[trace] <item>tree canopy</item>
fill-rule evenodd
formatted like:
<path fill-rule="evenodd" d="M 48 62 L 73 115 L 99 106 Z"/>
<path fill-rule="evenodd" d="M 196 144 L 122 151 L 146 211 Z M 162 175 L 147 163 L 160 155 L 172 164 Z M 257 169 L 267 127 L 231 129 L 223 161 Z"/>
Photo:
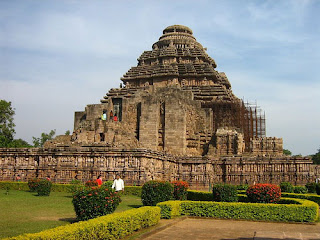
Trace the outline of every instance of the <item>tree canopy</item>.
<path fill-rule="evenodd" d="M 289 156 L 293 155 L 292 154 L 292 152 L 291 151 L 287 149 L 283 149 L 283 154 Z"/>
<path fill-rule="evenodd" d="M 13 116 L 15 115 L 15 112 L 11 105 L 11 102 L 8 102 L 4 100 L 0 100 L 0 147 L 9 147 L 10 143 L 12 142 L 14 138 L 15 131 L 14 129 L 15 125 L 13 121 L 14 120 Z"/>
<path fill-rule="evenodd" d="M 312 154 L 312 159 L 314 164 L 320 164 L 320 148 L 319 148 L 317 153 L 313 155 Z"/>
<path fill-rule="evenodd" d="M 33 137 L 33 141 L 34 147 L 43 147 L 44 143 L 49 140 L 52 140 L 56 132 L 56 130 L 52 130 L 48 133 L 42 133 L 40 137 L 39 138 Z"/>

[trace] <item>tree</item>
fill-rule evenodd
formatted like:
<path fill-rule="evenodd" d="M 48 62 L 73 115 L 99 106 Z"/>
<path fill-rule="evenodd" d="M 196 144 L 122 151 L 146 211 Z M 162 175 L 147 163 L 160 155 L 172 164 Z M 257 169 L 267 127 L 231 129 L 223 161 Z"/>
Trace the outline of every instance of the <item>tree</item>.
<path fill-rule="evenodd" d="M 292 152 L 291 151 L 287 149 L 283 149 L 283 154 L 289 156 L 293 155 L 292 154 Z"/>
<path fill-rule="evenodd" d="M 29 148 L 33 146 L 31 145 L 27 142 L 22 139 L 14 139 L 13 141 L 9 143 L 7 147 L 12 148 Z"/>
<path fill-rule="evenodd" d="M 33 141 L 34 147 L 43 147 L 44 143 L 49 140 L 52 140 L 56 132 L 55 128 L 54 130 L 51 130 L 48 134 L 46 133 L 42 133 L 40 138 L 39 136 L 39 138 L 33 137 Z"/>
<path fill-rule="evenodd" d="M 70 130 L 67 130 L 65 133 L 65 135 L 70 135 Z"/>
<path fill-rule="evenodd" d="M 319 148 L 317 153 L 313 155 L 312 154 L 312 159 L 314 164 L 320 164 L 320 148 Z"/>
<path fill-rule="evenodd" d="M 14 109 L 12 108 L 11 103 L 4 100 L 0 100 L 0 147 L 8 147 L 11 141 L 12 142 L 14 137 L 15 131 L 14 129 L 15 125 L 13 121 L 13 117 L 15 113 Z"/>

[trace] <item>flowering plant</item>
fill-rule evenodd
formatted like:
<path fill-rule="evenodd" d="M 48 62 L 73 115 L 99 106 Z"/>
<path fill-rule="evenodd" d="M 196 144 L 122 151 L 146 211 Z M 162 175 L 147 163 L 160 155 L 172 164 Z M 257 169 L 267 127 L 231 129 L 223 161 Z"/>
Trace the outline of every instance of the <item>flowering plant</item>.
<path fill-rule="evenodd" d="M 250 201 L 250 202 L 261 203 L 276 203 L 280 200 L 281 196 L 281 190 L 279 186 L 272 184 L 257 184 L 249 187 L 246 192 L 247 196 Z"/>
<path fill-rule="evenodd" d="M 90 180 L 86 182 L 85 185 L 87 187 L 94 187 L 98 186 L 98 182 L 95 180 Z"/>
<path fill-rule="evenodd" d="M 82 189 L 74 193 L 72 202 L 77 216 L 77 219 L 82 221 L 105 215 L 114 212 L 117 207 L 121 201 L 120 197 L 118 193 L 109 188 L 97 187 L 92 187 L 90 188 Z"/>
<path fill-rule="evenodd" d="M 186 200 L 187 198 L 187 190 L 189 186 L 187 182 L 183 181 L 173 181 L 170 183 L 172 183 L 174 187 L 174 190 L 173 194 L 175 199 L 178 200 Z"/>
<path fill-rule="evenodd" d="M 33 192 L 37 191 L 37 187 L 39 186 L 40 179 L 36 178 L 32 178 L 34 179 L 29 179 L 28 182 L 28 186 L 31 192 Z"/>

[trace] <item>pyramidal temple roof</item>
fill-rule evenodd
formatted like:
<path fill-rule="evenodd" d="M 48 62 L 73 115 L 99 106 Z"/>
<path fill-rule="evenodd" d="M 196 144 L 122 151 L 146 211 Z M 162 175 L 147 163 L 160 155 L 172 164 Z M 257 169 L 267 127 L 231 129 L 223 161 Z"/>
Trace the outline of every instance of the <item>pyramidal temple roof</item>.
<path fill-rule="evenodd" d="M 156 79 L 160 79 L 164 77 L 172 77 L 180 79 L 178 80 L 189 78 L 203 78 L 225 86 L 229 89 L 231 86 L 226 76 L 215 70 L 217 66 L 214 60 L 206 53 L 206 49 L 196 40 L 191 29 L 185 26 L 179 25 L 173 25 L 163 29 L 163 34 L 158 41 L 153 44 L 151 51 L 144 51 L 138 59 L 138 63 L 136 67 L 132 67 L 121 79 L 125 84 L 136 82 L 141 80 Z"/>

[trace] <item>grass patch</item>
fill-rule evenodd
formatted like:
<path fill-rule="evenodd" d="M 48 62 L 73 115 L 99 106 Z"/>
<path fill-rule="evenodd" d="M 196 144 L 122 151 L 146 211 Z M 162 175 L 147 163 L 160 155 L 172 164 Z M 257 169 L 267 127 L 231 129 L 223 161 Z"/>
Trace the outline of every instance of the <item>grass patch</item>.
<path fill-rule="evenodd" d="M 63 192 L 51 192 L 50 197 L 40 197 L 35 193 L 24 191 L 10 190 L 7 196 L 5 190 L 0 190 L 0 238 L 15 236 L 25 233 L 33 233 L 63 225 L 69 224 L 75 222 L 76 218 L 72 203 L 71 193 Z M 141 200 L 139 197 L 130 195 L 121 196 L 122 201 L 116 210 L 116 212 L 121 212 L 130 209 L 142 206 Z"/>

